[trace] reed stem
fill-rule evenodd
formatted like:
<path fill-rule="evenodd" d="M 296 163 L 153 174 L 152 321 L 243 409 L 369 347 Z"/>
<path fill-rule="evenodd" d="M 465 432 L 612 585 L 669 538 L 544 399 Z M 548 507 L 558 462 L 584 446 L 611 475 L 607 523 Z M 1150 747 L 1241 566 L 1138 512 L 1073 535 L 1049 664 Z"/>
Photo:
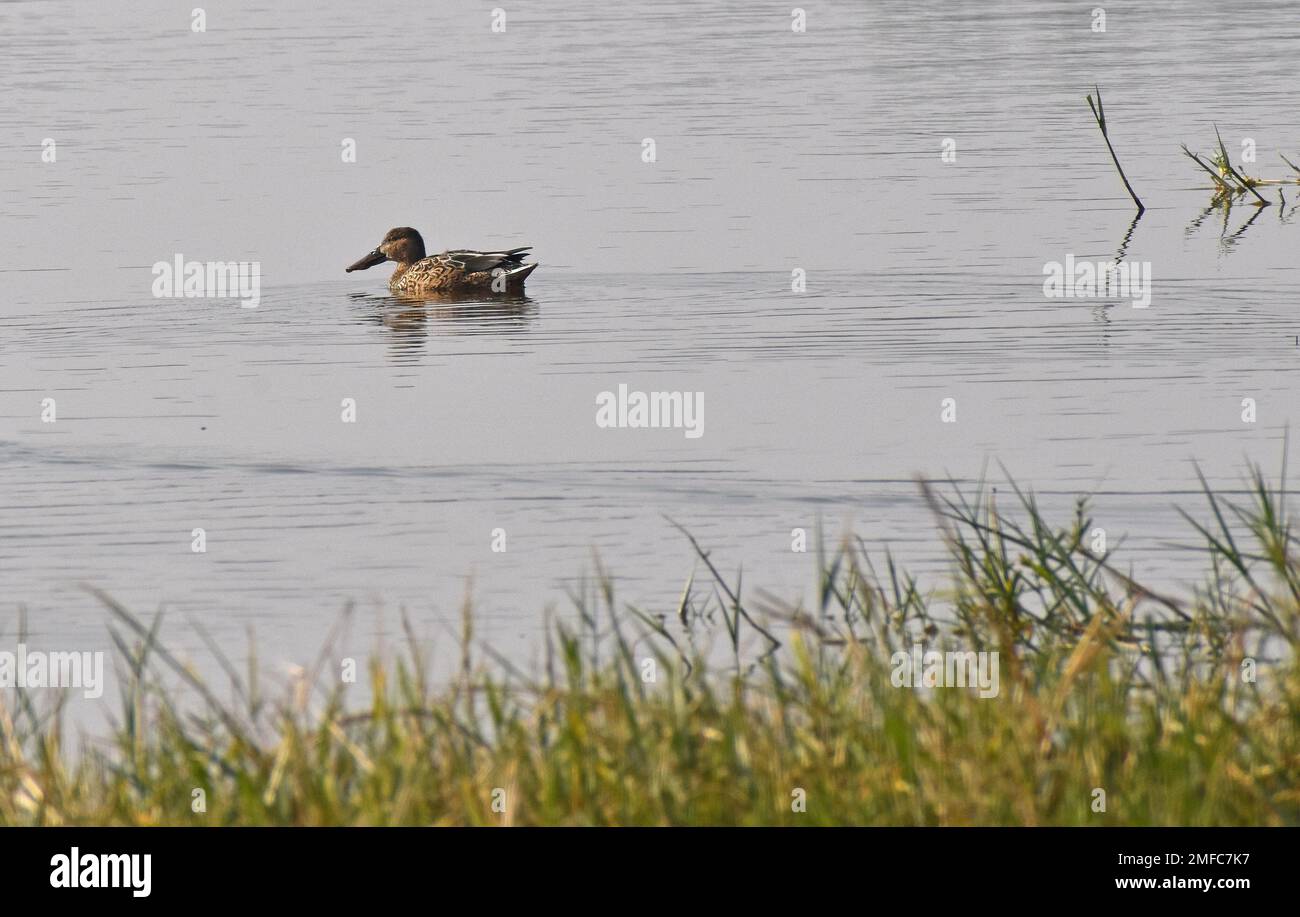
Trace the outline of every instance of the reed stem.
<path fill-rule="evenodd" d="M 1139 215 L 1145 211 L 1145 207 L 1133 189 L 1120 164 L 1112 144 L 1109 139 L 1099 87 L 1095 86 L 1096 100 L 1095 106 L 1091 94 L 1086 97 L 1088 103 L 1105 141 L 1113 161 L 1126 189 L 1137 206 Z"/>

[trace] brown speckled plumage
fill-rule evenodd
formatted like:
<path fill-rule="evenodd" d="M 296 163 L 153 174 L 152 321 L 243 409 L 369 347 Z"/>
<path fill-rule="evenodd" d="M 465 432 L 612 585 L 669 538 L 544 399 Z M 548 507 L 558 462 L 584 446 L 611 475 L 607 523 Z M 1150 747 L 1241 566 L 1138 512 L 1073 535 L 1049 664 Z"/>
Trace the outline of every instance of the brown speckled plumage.
<path fill-rule="evenodd" d="M 385 261 L 393 261 L 398 265 L 389 282 L 390 292 L 412 295 L 427 293 L 522 293 L 525 278 L 537 267 L 536 263 L 524 263 L 531 245 L 505 251 L 487 252 L 468 250 L 452 250 L 429 256 L 425 255 L 423 239 L 417 231 L 408 227 L 399 227 L 389 231 L 376 249 L 349 267 L 346 271 L 363 270 Z"/>

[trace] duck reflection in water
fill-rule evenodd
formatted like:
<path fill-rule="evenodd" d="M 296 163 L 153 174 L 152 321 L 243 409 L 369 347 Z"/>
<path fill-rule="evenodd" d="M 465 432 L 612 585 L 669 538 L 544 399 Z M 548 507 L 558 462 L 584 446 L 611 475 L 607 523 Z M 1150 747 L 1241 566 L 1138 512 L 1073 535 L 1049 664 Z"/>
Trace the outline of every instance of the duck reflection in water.
<path fill-rule="evenodd" d="M 480 299 L 468 298 L 462 295 L 381 296 L 357 293 L 350 296 L 364 309 L 358 319 L 361 323 L 382 326 L 391 334 L 391 354 L 396 359 L 407 361 L 417 358 L 422 352 L 430 334 L 455 335 L 517 333 L 528 330 L 538 311 L 537 301 L 524 295 L 494 295 Z"/>

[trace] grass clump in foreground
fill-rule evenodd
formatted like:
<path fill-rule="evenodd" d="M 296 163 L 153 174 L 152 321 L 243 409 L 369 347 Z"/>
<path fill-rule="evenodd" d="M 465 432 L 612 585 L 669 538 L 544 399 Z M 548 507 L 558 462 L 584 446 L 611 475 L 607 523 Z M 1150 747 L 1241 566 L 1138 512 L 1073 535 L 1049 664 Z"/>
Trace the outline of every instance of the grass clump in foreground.
<path fill-rule="evenodd" d="M 1050 527 L 1028 492 L 1004 515 L 987 489 L 944 497 L 922 484 L 952 557 L 952 573 L 942 587 L 928 592 L 889 562 L 877 572 L 860 541 L 818 553 L 819 586 L 813 607 L 792 607 L 728 581 L 702 549 L 700 582 L 691 578 L 677 607 L 656 614 L 618 604 L 608 577 L 598 579 L 595 601 L 580 600 L 575 623 L 550 625 L 539 675 L 526 675 L 475 648 L 467 620 L 460 676 L 434 684 L 419 653 L 369 667 L 373 701 L 350 711 L 331 659 L 276 703 L 263 698 L 255 679 L 228 670 L 237 703 L 224 704 L 159 642 L 158 620 L 145 624 L 108 600 L 121 659 L 122 707 L 111 740 L 65 747 L 61 707 L 42 710 L 28 693 L 0 692 L 0 822 L 8 824 L 423 824 L 1300 825 L 1300 565 L 1283 495 L 1255 471 L 1250 490 L 1227 497 L 1207 490 L 1206 522 L 1186 517 L 1205 549 L 1206 583 L 1182 601 L 1154 593 L 1105 551 L 1082 499 L 1065 527 Z M 999 653 L 1000 693 L 984 700 L 974 688 L 895 688 L 893 654 L 920 642 L 928 649 Z M 179 676 L 189 685 L 190 705 L 174 703 L 162 684 Z M 192 811 L 200 789 L 206 811 Z"/>

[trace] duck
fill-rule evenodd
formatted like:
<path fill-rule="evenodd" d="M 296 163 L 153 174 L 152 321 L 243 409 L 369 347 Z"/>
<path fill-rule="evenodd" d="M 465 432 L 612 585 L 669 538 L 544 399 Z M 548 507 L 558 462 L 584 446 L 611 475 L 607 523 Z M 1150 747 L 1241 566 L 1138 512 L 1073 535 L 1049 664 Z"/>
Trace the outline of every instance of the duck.
<path fill-rule="evenodd" d="M 450 250 L 427 256 L 423 239 L 418 231 L 410 227 L 398 227 L 390 230 L 376 248 L 348 267 L 345 272 L 363 270 L 388 261 L 394 262 L 397 266 L 389 281 L 389 292 L 403 294 L 454 293 L 472 292 L 522 294 L 525 279 L 538 267 L 537 263 L 524 263 L 533 246 L 525 246 L 504 251 Z"/>

